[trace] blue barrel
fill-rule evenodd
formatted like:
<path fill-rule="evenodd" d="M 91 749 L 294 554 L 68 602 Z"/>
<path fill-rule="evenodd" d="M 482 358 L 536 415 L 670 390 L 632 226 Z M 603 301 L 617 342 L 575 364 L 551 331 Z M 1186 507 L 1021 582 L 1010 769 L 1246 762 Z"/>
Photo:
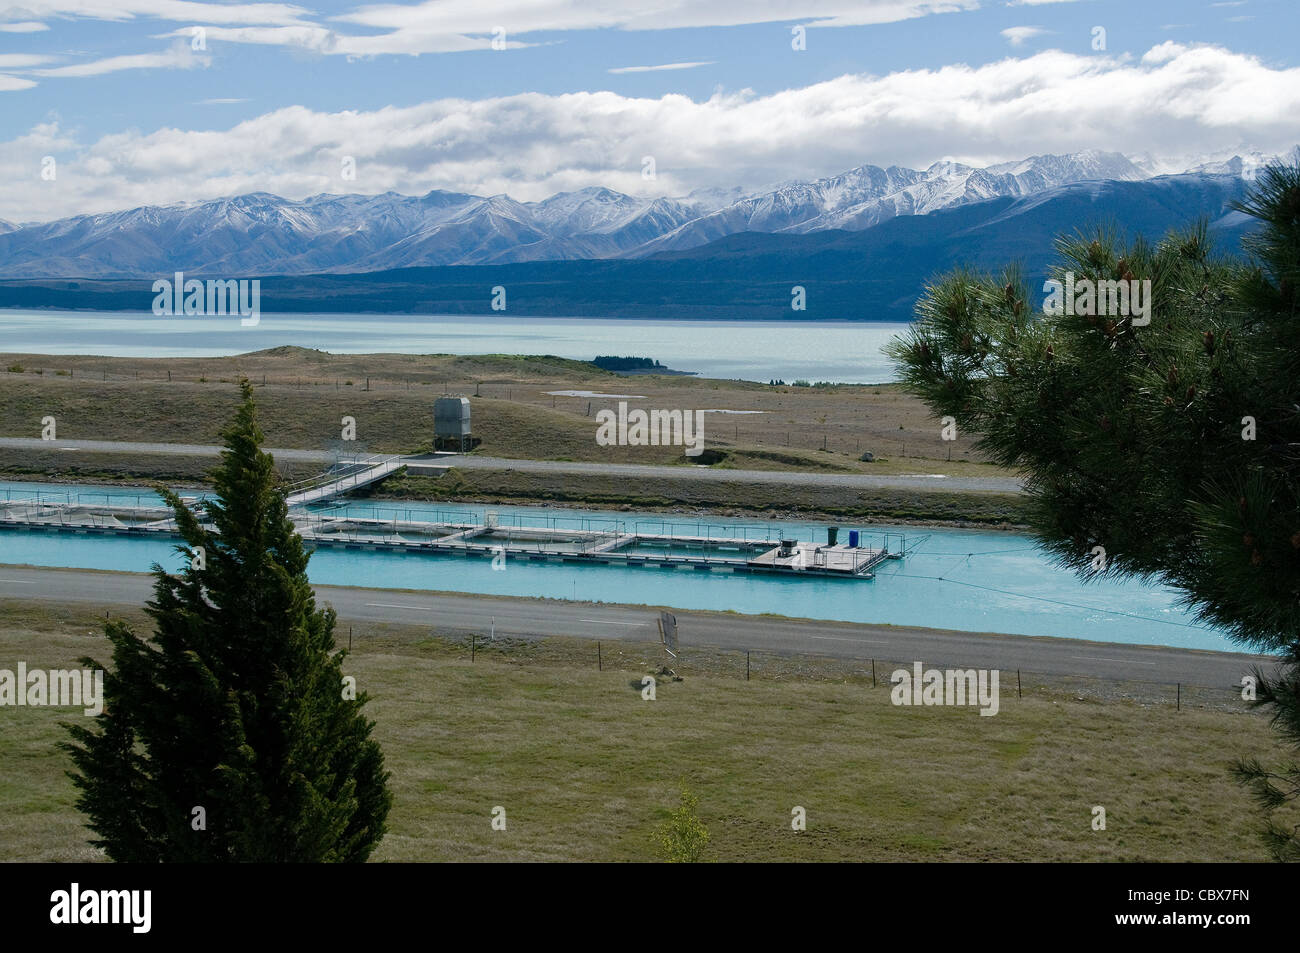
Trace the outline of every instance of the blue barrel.
<path fill-rule="evenodd" d="M 859 530 L 849 530 L 848 542 L 849 548 L 858 548 L 859 540 Z"/>

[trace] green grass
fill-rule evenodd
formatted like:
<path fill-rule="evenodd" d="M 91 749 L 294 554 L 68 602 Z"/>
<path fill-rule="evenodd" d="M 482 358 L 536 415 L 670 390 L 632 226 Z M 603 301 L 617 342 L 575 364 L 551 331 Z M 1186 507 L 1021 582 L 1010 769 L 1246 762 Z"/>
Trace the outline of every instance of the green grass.
<path fill-rule="evenodd" d="M 929 860 L 1246 861 L 1266 859 L 1254 832 L 1257 817 L 1247 794 L 1227 777 L 1228 762 L 1246 753 L 1274 763 L 1283 756 L 1263 718 L 1236 710 L 1184 708 L 1088 697 L 1042 685 L 1018 699 L 1004 687 L 1001 713 L 989 719 L 970 709 L 893 707 L 884 684 L 874 690 L 860 663 L 764 658 L 746 683 L 734 657 L 691 650 L 675 665 L 683 680 L 659 679 L 656 701 L 641 700 L 640 678 L 663 663 L 658 646 L 604 643 L 604 671 L 597 671 L 593 644 L 579 640 L 503 641 L 482 647 L 472 664 L 464 637 L 400 626 L 357 627 L 354 653 L 345 668 L 373 698 L 367 709 L 393 775 L 394 809 L 376 860 L 653 860 L 650 834 L 676 804 L 683 781 L 701 796 L 700 813 L 712 835 L 708 857 L 723 861 L 826 860 Z M 2 708 L 0 717 L 0 860 L 83 860 L 96 858 L 75 811 L 58 721 L 71 716 L 54 709 Z M 98 619 L 84 609 L 41 609 L 10 604 L 0 608 L 0 667 L 67 667 L 83 654 L 103 656 L 107 643 L 97 631 Z M 1108 830 L 1091 831 L 1092 806 L 1106 806 Z M 808 831 L 790 830 L 790 810 L 807 809 Z M 491 830 L 491 810 L 506 808 L 507 831 Z"/>
<path fill-rule="evenodd" d="M 818 485 L 792 485 L 699 479 L 689 470 L 670 478 L 626 476 L 570 475 L 490 469 L 452 469 L 440 478 L 404 475 L 392 477 L 373 490 L 374 499 L 447 500 L 470 503 L 523 503 L 543 501 L 582 507 L 673 511 L 706 509 L 725 516 L 905 523 L 909 522 L 1017 526 L 1025 523 L 1024 498 L 1016 495 L 984 492 L 970 493 L 881 489 L 857 490 Z"/>

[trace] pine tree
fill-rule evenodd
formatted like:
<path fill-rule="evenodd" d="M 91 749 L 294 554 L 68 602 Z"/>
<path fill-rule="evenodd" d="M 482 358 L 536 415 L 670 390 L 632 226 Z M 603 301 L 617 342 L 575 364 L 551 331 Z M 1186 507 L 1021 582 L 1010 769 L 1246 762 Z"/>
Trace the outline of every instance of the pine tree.
<path fill-rule="evenodd" d="M 242 380 L 242 404 L 223 436 L 225 447 L 213 476 L 216 500 L 206 501 L 200 515 L 167 489 L 159 490 L 173 510 L 187 567 L 175 576 L 154 565 L 154 596 L 145 609 L 156 627 L 152 640 L 141 639 L 122 621 L 104 628 L 112 646 L 113 668 L 105 677 L 106 709 L 91 727 L 68 725 L 78 805 L 110 859 L 127 862 L 195 861 L 353 862 L 364 861 L 382 838 L 391 801 L 381 749 L 370 736 L 374 725 L 361 714 L 367 695 L 345 690 L 341 666 L 345 652 L 335 650 L 333 609 L 317 609 L 306 572 L 309 557 L 289 518 L 270 455 L 262 452 L 251 384 Z"/>
<path fill-rule="evenodd" d="M 1215 256 L 1205 223 L 1171 234 L 1154 246 L 1140 239 L 1124 243 L 1105 230 L 1060 238 L 1054 280 L 1151 280 L 1150 325 L 1112 314 L 1043 315 L 1017 267 L 992 276 L 964 270 L 938 278 L 919 299 L 914 329 L 888 346 L 906 384 L 938 415 L 951 416 L 991 460 L 1024 473 L 1031 523 L 1041 543 L 1060 563 L 1086 575 L 1133 576 L 1174 586 L 1197 616 L 1252 649 L 1279 653 L 1286 661 L 1276 674 L 1261 677 L 1258 701 L 1272 709 L 1285 738 L 1300 743 L 1300 378 L 1300 165 L 1275 165 L 1263 170 L 1238 209 L 1257 219 L 1247 262 Z M 1272 776 L 1252 761 L 1243 761 L 1236 770 L 1270 813 L 1300 793 L 1300 769 Z M 1275 857 L 1297 857 L 1300 839 L 1270 821 L 1269 845 Z"/>

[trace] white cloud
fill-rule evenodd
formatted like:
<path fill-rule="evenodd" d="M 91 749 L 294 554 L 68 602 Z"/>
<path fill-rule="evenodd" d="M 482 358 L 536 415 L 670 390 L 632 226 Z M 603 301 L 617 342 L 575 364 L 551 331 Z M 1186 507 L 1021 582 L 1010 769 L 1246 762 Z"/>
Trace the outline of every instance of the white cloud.
<path fill-rule="evenodd" d="M 0 54 L 0 70 L 24 68 L 36 66 L 53 61 L 53 57 L 36 54 Z"/>
<path fill-rule="evenodd" d="M 0 23 L 0 33 L 31 33 L 45 31 L 49 29 L 47 25 L 40 22 L 24 21 L 14 22 Z"/>
<path fill-rule="evenodd" d="M 786 0 L 665 0 L 636 4 L 623 0 L 427 0 L 413 4 L 380 4 L 363 6 L 333 18 L 339 21 L 395 31 L 412 30 L 473 34 L 489 32 L 493 25 L 501 25 L 510 33 L 556 30 L 600 29 L 649 30 L 786 22 L 841 26 L 893 22 L 934 14 L 977 9 L 979 0 L 809 0 L 794 6 Z"/>
<path fill-rule="evenodd" d="M 1005 29 L 1000 31 L 1000 35 L 1007 39 L 1012 46 L 1020 46 L 1028 39 L 1051 32 L 1042 27 L 1034 26 L 1019 26 Z"/>
<path fill-rule="evenodd" d="M 340 37 L 339 48 L 329 52 L 346 52 L 350 55 L 413 54 L 450 51 L 446 48 L 451 39 L 488 41 L 493 27 L 503 27 L 507 37 L 541 31 L 612 29 L 647 30 L 730 26 L 769 23 L 797 23 L 815 27 L 844 27 L 887 23 L 933 15 L 978 9 L 980 0 L 808 0 L 794 7 L 786 0 L 656 0 L 637 4 L 622 0 L 425 0 L 416 4 L 369 4 L 332 18 L 336 22 L 382 31 L 373 35 Z"/>
<path fill-rule="evenodd" d="M 634 194 L 682 194 L 698 187 L 745 185 L 830 174 L 866 163 L 923 167 L 944 156 L 982 166 L 1041 153 L 1096 149 L 1177 157 L 1251 148 L 1276 154 L 1297 141 L 1293 116 L 1300 114 L 1300 69 L 1281 69 L 1224 48 L 1166 42 L 1137 59 L 1051 50 L 979 66 L 955 65 L 875 76 L 850 75 L 762 96 L 743 89 L 699 101 L 680 95 L 636 99 L 605 90 L 554 95 L 529 93 L 478 100 L 440 99 L 405 107 L 323 113 L 299 106 L 275 110 L 225 129 L 125 131 L 87 142 L 52 124 L 0 145 L 0 180 L 13 183 L 35 176 L 42 155 L 59 157 L 58 183 L 0 194 L 0 219 L 48 219 L 81 212 L 192 200 L 262 190 L 296 198 L 322 192 L 419 193 L 436 188 L 535 200 L 559 191 L 599 184 Z M 641 159 L 650 154 L 656 159 L 657 180 L 642 180 Z M 356 180 L 339 176 L 343 156 L 356 158 Z"/>
<path fill-rule="evenodd" d="M 623 74 L 668 71 L 685 70 L 713 64 L 717 61 L 699 61 L 695 62 L 683 62 L 649 66 L 634 66 L 611 68 L 606 71 L 612 74 Z"/>
<path fill-rule="evenodd" d="M 4 74 L 0 74 L 0 91 L 16 91 L 28 89 L 33 87 L 37 84 L 30 80 Z"/>
<path fill-rule="evenodd" d="M 876 24 L 977 9 L 980 0 L 806 0 L 795 8 L 786 0 L 617 0 L 425 0 L 421 2 L 362 5 L 328 19 L 364 31 L 356 33 L 324 26 L 313 12 L 297 5 L 278 3 L 218 3 L 189 0 L 25 0 L 20 14 L 27 19 L 76 18 L 122 21 L 147 18 L 208 27 L 209 37 L 229 42 L 282 46 L 351 57 L 456 52 L 489 48 L 493 30 L 499 25 L 509 37 L 540 31 L 612 29 L 647 30 L 790 22 L 816 27 L 840 27 Z M 508 39 L 507 49 L 529 45 Z"/>
<path fill-rule="evenodd" d="M 156 53 L 122 55 L 78 64 L 32 70 L 33 75 L 64 78 L 97 76 L 125 70 L 166 68 L 171 69 L 187 69 L 209 65 L 210 59 L 206 54 L 193 52 L 188 43 L 177 43 L 167 50 Z"/>
<path fill-rule="evenodd" d="M 429 34 L 416 31 L 406 31 L 399 34 L 379 36 L 358 36 L 339 33 L 324 27 L 303 24 L 287 26 L 205 27 L 207 41 L 290 47 L 314 53 L 358 57 L 392 54 L 448 53 L 491 49 L 491 36 L 471 37 L 451 33 Z M 189 28 L 182 28 L 165 35 L 182 38 L 190 36 Z M 508 40 L 507 48 L 522 48 L 525 44 Z"/>
<path fill-rule="evenodd" d="M 160 19 L 178 22 L 209 24 L 224 23 L 265 24 L 297 22 L 310 14 L 305 8 L 281 3 L 208 3 L 189 0 L 21 0 L 20 15 L 25 20 L 43 20 L 53 18 L 75 19 L 80 18 L 114 21 L 126 21 L 139 18 Z"/>

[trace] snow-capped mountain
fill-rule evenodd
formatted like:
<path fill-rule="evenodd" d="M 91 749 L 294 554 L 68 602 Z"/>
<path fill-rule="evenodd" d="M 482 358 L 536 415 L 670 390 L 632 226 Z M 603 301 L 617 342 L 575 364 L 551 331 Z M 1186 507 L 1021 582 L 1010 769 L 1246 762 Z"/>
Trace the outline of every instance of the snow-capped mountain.
<path fill-rule="evenodd" d="M 1001 196 L 1022 196 L 1078 181 L 1103 180 L 1133 181 L 1147 177 L 1121 154 L 1090 151 L 1067 156 L 1039 156 L 982 169 L 952 162 L 939 162 L 922 171 L 896 167 L 863 166 L 835 176 L 804 183 L 793 183 L 773 191 L 740 200 L 687 223 L 635 251 L 636 255 L 695 247 L 739 231 L 807 233 L 829 229 L 862 230 L 895 216 L 921 214 Z"/>
<path fill-rule="evenodd" d="M 924 170 L 866 165 L 832 176 L 749 192 L 738 188 L 699 190 L 681 198 L 634 197 L 598 187 L 557 194 L 539 202 L 521 203 L 505 195 L 485 197 L 440 190 L 423 195 L 318 195 L 296 202 L 261 192 L 209 201 L 143 208 L 16 226 L 0 219 L 0 277 L 154 277 L 175 271 L 220 276 L 367 272 L 401 267 L 640 257 L 697 247 L 739 232 L 804 234 L 835 229 L 857 232 L 898 216 L 922 215 L 999 197 L 1025 197 L 1076 182 L 1149 179 L 1150 160 L 1133 161 L 1117 153 L 1086 151 L 1067 155 L 1045 155 L 983 168 L 941 161 Z M 1197 170 L 1207 174 L 1242 175 L 1241 157 Z"/>

